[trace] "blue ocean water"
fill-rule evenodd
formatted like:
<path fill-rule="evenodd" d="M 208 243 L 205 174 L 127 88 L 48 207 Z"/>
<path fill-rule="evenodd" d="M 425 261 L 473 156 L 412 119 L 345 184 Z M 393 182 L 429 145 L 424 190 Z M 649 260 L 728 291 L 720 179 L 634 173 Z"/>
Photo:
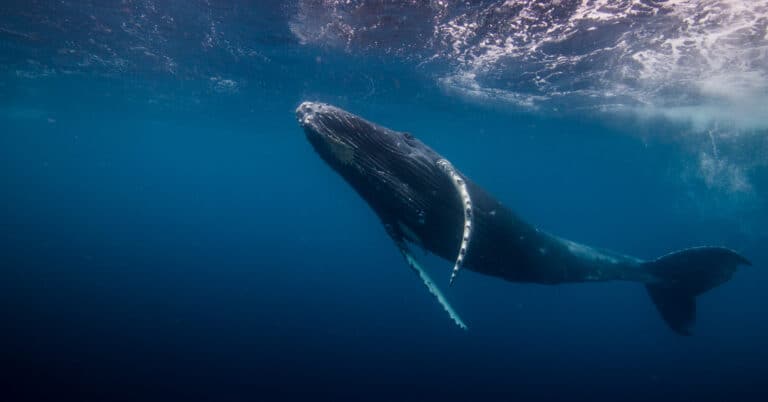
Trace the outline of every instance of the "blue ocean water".
<path fill-rule="evenodd" d="M 721 12 L 720 24 L 699 25 L 687 2 L 520 2 L 517 6 L 541 11 L 521 27 L 520 11 L 503 2 L 259 1 L 127 1 L 118 2 L 6 1 L 0 7 L 0 317 L 2 324 L 2 400 L 580 400 L 766 400 L 768 259 L 768 175 L 767 86 L 765 3 L 736 1 L 704 2 L 710 14 Z M 391 128 L 414 133 L 528 221 L 566 238 L 648 259 L 694 245 L 719 245 L 733 248 L 753 261 L 729 282 L 699 298 L 695 336 L 681 338 L 666 327 L 641 285 L 621 282 L 551 286 L 515 284 L 465 271 L 447 294 L 471 329 L 457 329 L 410 271 L 367 204 L 313 152 L 293 112 L 304 99 L 331 103 Z M 644 45 L 642 27 L 676 32 L 682 14 L 692 46 L 717 36 L 731 64 L 719 67 L 702 51 L 683 62 L 648 56 L 670 53 Z M 445 290 L 452 263 L 424 254 L 420 258 Z M 735 38 L 721 29 L 729 25 L 751 32 Z M 516 46 L 491 48 L 498 35 Z M 646 69 L 666 71 L 676 71 L 648 78 Z"/>

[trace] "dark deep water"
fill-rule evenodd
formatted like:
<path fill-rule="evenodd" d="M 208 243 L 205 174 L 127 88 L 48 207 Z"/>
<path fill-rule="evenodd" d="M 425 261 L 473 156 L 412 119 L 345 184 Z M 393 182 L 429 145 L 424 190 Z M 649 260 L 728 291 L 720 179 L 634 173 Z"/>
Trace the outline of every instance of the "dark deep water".
<path fill-rule="evenodd" d="M 605 91 L 604 63 L 625 60 L 611 55 L 552 68 L 556 79 L 533 90 L 526 89 L 526 72 L 511 73 L 512 65 L 538 69 L 553 53 L 576 54 L 586 43 L 605 48 L 605 42 L 587 38 L 560 47 L 528 64 L 507 59 L 486 69 L 474 93 L 448 79 L 477 66 L 478 49 L 461 51 L 476 58 L 456 64 L 439 60 L 441 44 L 422 45 L 431 29 L 398 28 L 398 42 L 390 31 L 362 30 L 372 22 L 417 21 L 437 6 L 397 8 L 394 2 L 356 2 L 351 11 L 338 1 L 265 2 L 125 1 L 119 3 L 38 1 L 3 3 L 0 8 L 0 317 L 2 328 L 0 400 L 532 400 L 765 400 L 767 360 L 768 214 L 768 137 L 764 120 L 768 65 L 760 52 L 733 55 L 751 68 L 727 81 L 751 99 L 752 110 L 730 97 L 666 87 L 672 79 L 722 79 L 721 71 L 653 78 L 664 85 L 632 87 L 622 98 L 599 101 L 577 88 Z M 679 337 L 666 328 L 641 286 L 625 282 L 555 286 L 511 284 L 465 271 L 447 294 L 469 325 L 468 333 L 455 327 L 410 271 L 368 206 L 315 155 L 295 121 L 294 110 L 303 99 L 329 102 L 387 126 L 415 134 L 530 222 L 567 238 L 645 258 L 696 245 L 725 245 L 752 260 L 728 283 L 699 298 L 695 336 Z M 491 0 L 457 5 L 435 20 L 444 29 L 452 18 L 481 18 Z M 316 31 L 312 21 L 330 17 L 370 36 Z M 445 290 L 452 262 L 422 256 L 433 276 Z M 765 24 L 756 23 L 747 43 L 759 51 L 768 39 Z M 704 2 L 754 8 L 755 20 L 766 13 L 764 2 Z M 519 93 L 543 98 L 534 106 L 517 103 Z M 561 3 L 531 2 L 562 13 Z M 638 114 L 634 101 L 653 95 Z M 629 13 L 623 19 L 653 17 Z"/>

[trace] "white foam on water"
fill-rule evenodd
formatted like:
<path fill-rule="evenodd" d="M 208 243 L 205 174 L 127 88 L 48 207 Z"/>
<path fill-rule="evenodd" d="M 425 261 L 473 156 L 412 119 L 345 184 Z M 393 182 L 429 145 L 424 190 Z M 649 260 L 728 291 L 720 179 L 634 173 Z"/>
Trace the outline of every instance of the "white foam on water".
<path fill-rule="evenodd" d="M 485 104 L 507 104 L 518 109 L 550 111 L 590 109 L 597 113 L 630 113 L 641 118 L 672 120 L 686 127 L 678 133 L 667 133 L 683 143 L 703 144 L 712 131 L 733 141 L 750 141 L 753 136 L 768 136 L 768 0 L 673 0 L 655 3 L 639 0 L 584 0 L 577 2 L 554 0 L 516 0 L 473 2 L 447 0 L 393 3 L 386 7 L 374 1 L 306 0 L 298 2 L 298 12 L 290 27 L 302 43 L 341 47 L 349 51 L 377 49 L 396 54 L 404 54 L 397 42 L 365 42 L 371 31 L 379 32 L 379 38 L 410 32 L 408 23 L 431 25 L 430 38 L 409 38 L 421 46 L 408 54 L 426 65 L 438 65 L 436 81 L 449 94 Z M 718 191 L 746 193 L 754 188 L 749 181 L 749 170 L 768 163 L 768 155 L 757 154 L 750 159 L 724 152 L 714 157 L 706 145 L 692 153 L 698 161 L 698 177 L 710 188 Z M 395 16 L 399 13 L 410 18 L 391 25 L 381 15 Z"/>

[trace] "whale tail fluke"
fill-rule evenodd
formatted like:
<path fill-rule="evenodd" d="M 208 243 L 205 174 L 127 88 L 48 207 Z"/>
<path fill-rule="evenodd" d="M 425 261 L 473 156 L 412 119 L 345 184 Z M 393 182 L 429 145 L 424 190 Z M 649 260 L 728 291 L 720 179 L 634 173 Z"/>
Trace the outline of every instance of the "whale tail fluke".
<path fill-rule="evenodd" d="M 696 311 L 695 297 L 728 281 L 739 265 L 752 265 L 747 259 L 730 249 L 719 247 L 698 247 L 678 251 L 648 262 L 643 265 L 659 282 L 646 285 L 647 290 L 662 317 L 672 330 L 681 335 L 691 335 L 691 329 L 695 321 Z"/>

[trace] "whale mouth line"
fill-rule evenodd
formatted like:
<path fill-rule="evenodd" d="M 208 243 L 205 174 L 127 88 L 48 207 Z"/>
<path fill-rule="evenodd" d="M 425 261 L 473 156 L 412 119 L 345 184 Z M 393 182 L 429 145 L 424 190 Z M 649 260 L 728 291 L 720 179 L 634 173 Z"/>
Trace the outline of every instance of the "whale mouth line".
<path fill-rule="evenodd" d="M 342 164 L 346 165 L 350 165 L 353 163 L 355 155 L 355 149 L 351 146 L 345 143 L 336 137 L 334 136 L 328 135 L 324 137 L 327 140 L 325 141 L 331 152 Z"/>

